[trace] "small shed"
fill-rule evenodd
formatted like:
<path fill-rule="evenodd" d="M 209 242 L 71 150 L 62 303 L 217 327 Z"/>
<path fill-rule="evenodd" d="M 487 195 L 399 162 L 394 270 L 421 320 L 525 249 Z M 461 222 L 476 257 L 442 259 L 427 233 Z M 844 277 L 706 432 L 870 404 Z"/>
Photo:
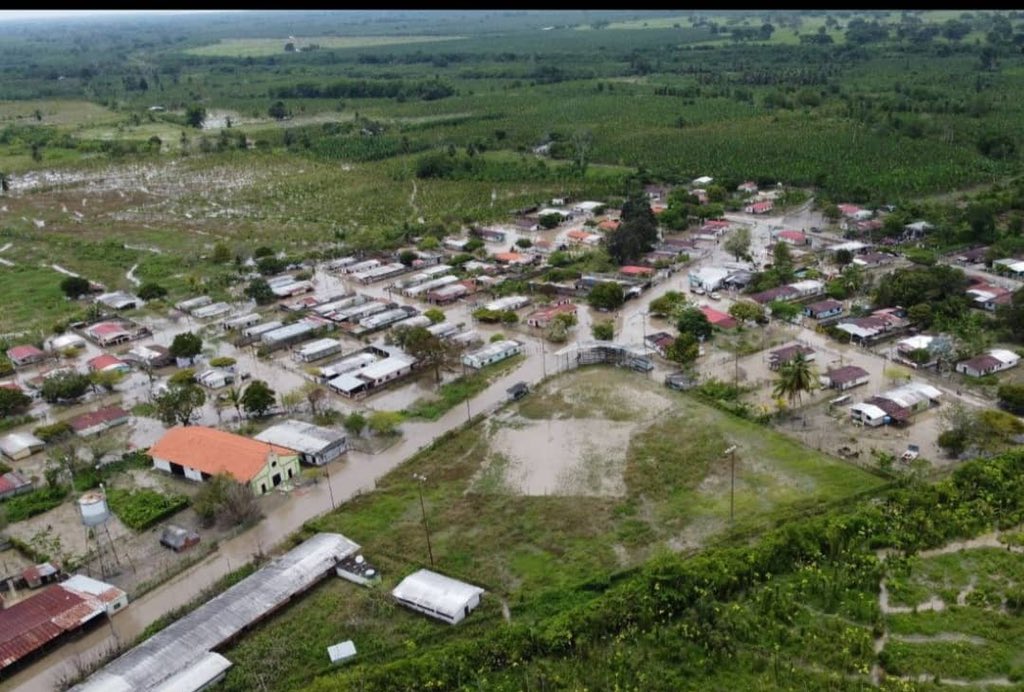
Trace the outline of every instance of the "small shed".
<path fill-rule="evenodd" d="M 393 597 L 401 604 L 447 623 L 456 624 L 461 621 L 474 609 L 478 606 L 484 589 L 440 574 L 426 569 L 422 569 L 406 577 L 392 591 Z"/>
<path fill-rule="evenodd" d="M 350 659 L 356 655 L 356 649 L 351 639 L 328 647 L 327 651 L 332 664 L 342 663 Z"/>

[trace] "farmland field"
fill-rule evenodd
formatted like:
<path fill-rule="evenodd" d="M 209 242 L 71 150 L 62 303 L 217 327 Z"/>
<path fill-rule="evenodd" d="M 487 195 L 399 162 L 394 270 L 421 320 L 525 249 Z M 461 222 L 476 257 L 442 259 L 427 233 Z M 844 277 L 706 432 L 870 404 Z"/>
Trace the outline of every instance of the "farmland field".
<path fill-rule="evenodd" d="M 192 55 L 226 57 L 260 57 L 282 53 L 287 37 L 277 39 L 265 38 L 249 38 L 223 39 L 215 44 L 188 49 L 186 52 Z M 343 48 L 356 48 L 453 41 L 465 38 L 458 36 L 365 36 L 361 37 L 315 36 L 302 38 L 299 47 L 317 43 L 322 49 Z"/>

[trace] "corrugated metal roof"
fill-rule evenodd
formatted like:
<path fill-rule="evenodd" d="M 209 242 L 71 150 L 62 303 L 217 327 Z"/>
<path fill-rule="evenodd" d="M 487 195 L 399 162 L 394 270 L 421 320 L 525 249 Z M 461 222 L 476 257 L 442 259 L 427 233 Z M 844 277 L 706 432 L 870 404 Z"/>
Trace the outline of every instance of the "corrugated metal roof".
<path fill-rule="evenodd" d="M 205 662 L 209 652 L 329 574 L 338 561 L 358 550 L 358 545 L 340 534 L 319 533 L 288 552 L 116 659 L 72 689 L 76 692 L 136 692 L 171 689 L 189 692 L 198 686 L 167 687 L 172 683 L 184 680 L 183 673 Z"/>
<path fill-rule="evenodd" d="M 344 442 L 346 436 L 344 432 L 337 432 L 330 429 L 295 420 L 285 420 L 280 423 L 270 427 L 256 435 L 254 439 L 308 454 L 316 454 L 330 447 L 340 441 Z"/>
<path fill-rule="evenodd" d="M 11 665 L 64 633 L 105 612 L 104 606 L 94 600 L 68 590 L 59 585 L 52 585 L 33 596 L 0 611 L 0 670 Z"/>

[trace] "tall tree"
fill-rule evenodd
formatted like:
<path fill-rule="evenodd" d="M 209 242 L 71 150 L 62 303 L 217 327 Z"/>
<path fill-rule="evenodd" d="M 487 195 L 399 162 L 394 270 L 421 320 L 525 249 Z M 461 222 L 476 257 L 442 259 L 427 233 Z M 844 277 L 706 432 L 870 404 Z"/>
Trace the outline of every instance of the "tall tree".
<path fill-rule="evenodd" d="M 457 351 L 454 345 L 441 339 L 433 334 L 424 327 L 413 327 L 404 336 L 403 348 L 425 368 L 433 369 L 435 376 L 435 383 L 441 383 L 441 369 L 451 367 L 457 360 Z"/>
<path fill-rule="evenodd" d="M 203 344 L 202 338 L 190 331 L 176 334 L 169 348 L 170 355 L 175 358 L 189 359 L 193 358 L 201 353 Z"/>
<path fill-rule="evenodd" d="M 72 299 L 76 299 L 83 295 L 89 294 L 90 288 L 90 284 L 88 280 L 79 276 L 66 276 L 60 283 L 60 287 L 67 297 Z"/>
<path fill-rule="evenodd" d="M 261 380 L 253 380 L 246 388 L 242 396 L 241 402 L 248 414 L 260 417 L 266 414 L 274 404 L 276 400 L 276 392 L 265 382 Z"/>
<path fill-rule="evenodd" d="M 650 251 L 658 239 L 657 222 L 648 199 L 639 186 L 635 186 L 622 205 L 621 220 L 619 227 L 608 235 L 606 242 L 607 251 L 612 258 L 621 265 L 633 260 Z"/>
<path fill-rule="evenodd" d="M 200 409 L 206 402 L 205 392 L 197 385 L 192 383 L 170 385 L 165 392 L 154 397 L 153 402 L 157 408 L 157 417 L 167 426 L 179 425 L 187 426 L 194 422 Z"/>
<path fill-rule="evenodd" d="M 726 239 L 723 248 L 733 256 L 737 260 L 748 257 L 751 244 L 751 236 L 750 229 L 745 226 L 741 226 Z"/>

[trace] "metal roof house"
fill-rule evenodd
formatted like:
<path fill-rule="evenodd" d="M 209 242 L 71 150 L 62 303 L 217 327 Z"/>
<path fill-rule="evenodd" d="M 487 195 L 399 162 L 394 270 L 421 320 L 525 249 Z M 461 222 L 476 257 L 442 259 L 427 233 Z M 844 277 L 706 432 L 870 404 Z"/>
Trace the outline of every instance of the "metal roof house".
<path fill-rule="evenodd" d="M 198 319 L 205 319 L 222 316 L 232 311 L 231 305 L 225 302 L 218 302 L 195 309 L 191 312 L 192 316 Z"/>
<path fill-rule="evenodd" d="M 20 494 L 32 491 L 33 487 L 33 482 L 14 470 L 0 475 L 0 499 L 5 499 Z"/>
<path fill-rule="evenodd" d="M 406 577 L 391 592 L 397 602 L 434 618 L 450 624 L 461 622 L 469 613 L 479 605 L 480 597 L 486 592 L 482 588 L 457 580 L 426 569 L 422 569 Z"/>
<path fill-rule="evenodd" d="M 826 386 L 842 391 L 867 383 L 870 378 L 869 372 L 860 367 L 852 365 L 847 365 L 827 371 L 822 377 L 822 383 Z"/>
<path fill-rule="evenodd" d="M 342 348 L 342 344 L 338 339 L 324 338 L 309 343 L 300 348 L 293 354 L 295 359 L 302 362 L 312 362 L 341 352 Z"/>
<path fill-rule="evenodd" d="M 34 595 L 0 611 L 0 673 L 69 634 L 80 630 L 98 617 L 122 608 L 127 604 L 127 595 L 121 589 L 80 575 L 60 584 L 51 585 Z"/>
<path fill-rule="evenodd" d="M 339 534 L 320 533 L 262 567 L 256 572 L 114 660 L 72 689 L 76 692 L 136 692 L 147 690 L 194 692 L 206 688 L 221 678 L 232 663 L 213 651 L 221 646 L 330 574 L 338 562 L 359 550 L 358 544 Z"/>
<path fill-rule="evenodd" d="M 341 456 L 347 449 L 347 439 L 344 431 L 337 431 L 296 420 L 287 420 L 266 429 L 257 435 L 254 439 L 288 449 L 297 453 L 301 462 L 317 466 L 325 464 Z"/>
<path fill-rule="evenodd" d="M 0 451 L 5 456 L 13 460 L 19 460 L 27 457 L 34 453 L 42 450 L 45 446 L 45 442 L 29 432 L 14 432 L 0 439 Z"/>
<path fill-rule="evenodd" d="M 462 361 L 466 366 L 478 369 L 493 363 L 499 362 L 522 352 L 523 345 L 519 342 L 514 340 L 501 340 L 487 345 L 462 357 Z"/>
<path fill-rule="evenodd" d="M 94 303 L 102 304 L 115 310 L 120 310 L 133 309 L 142 305 L 143 301 L 137 297 L 121 291 L 114 291 L 116 292 L 104 293 L 95 297 Z"/>
<path fill-rule="evenodd" d="M 1012 351 L 1001 349 L 991 349 L 986 353 L 964 361 L 957 363 L 955 367 L 956 371 L 972 377 L 979 377 L 1015 367 L 1020 362 L 1020 356 Z"/>
<path fill-rule="evenodd" d="M 84 413 L 71 419 L 69 423 L 76 435 L 85 437 L 101 433 L 113 427 L 127 423 L 130 417 L 129 413 L 118 406 L 107 406 L 91 412 Z"/>

